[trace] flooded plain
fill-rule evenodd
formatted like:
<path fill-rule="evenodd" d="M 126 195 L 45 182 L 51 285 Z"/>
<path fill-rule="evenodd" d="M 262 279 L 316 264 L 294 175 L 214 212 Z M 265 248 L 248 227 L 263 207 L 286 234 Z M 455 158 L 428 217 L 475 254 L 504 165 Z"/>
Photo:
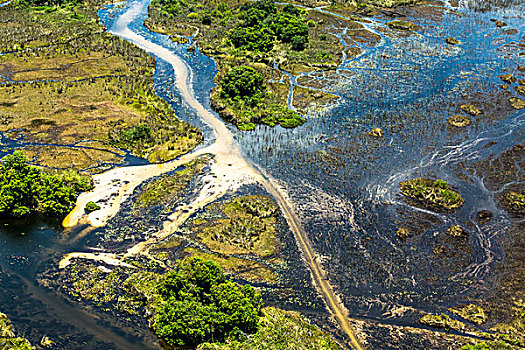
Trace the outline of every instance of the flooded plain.
<path fill-rule="evenodd" d="M 325 72 L 307 72 L 291 79 L 289 103 L 293 105 L 294 88 L 303 86 L 311 87 L 340 97 L 338 104 L 327 109 L 311 110 L 306 124 L 293 129 L 259 126 L 253 131 L 243 132 L 225 126 L 249 165 L 273 178 L 273 184 L 285 197 L 303 228 L 331 284 L 348 311 L 350 318 L 396 325 L 420 327 L 418 321 L 423 313 L 436 312 L 483 296 L 493 288 L 498 265 L 506 261 L 502 243 L 512 220 L 497 202 L 503 188 L 523 188 L 524 169 L 517 165 L 514 176 L 497 188 L 487 185 L 484 171 L 480 166 L 525 140 L 525 110 L 518 110 L 509 105 L 509 98 L 519 96 L 511 89 L 503 89 L 500 74 L 525 75 L 517 70 L 519 65 L 525 65 L 525 5 L 520 1 L 462 1 L 427 5 L 425 11 L 410 8 L 404 9 L 403 16 L 424 29 L 410 34 L 398 35 L 387 27 L 391 14 L 378 15 L 364 25 L 379 38 L 372 45 L 352 42 L 345 28 L 333 28 L 344 47 L 359 46 L 361 53 L 356 57 L 346 58 L 336 70 Z M 147 326 L 144 320 L 138 330 L 134 319 L 115 321 L 114 317 L 65 300 L 61 294 L 37 283 L 38 277 L 54 271 L 65 254 L 95 247 L 123 252 L 149 235 L 139 236 L 113 244 L 115 237 L 130 236 L 129 231 L 152 232 L 162 229 L 162 220 L 146 218 L 130 220 L 128 200 L 107 224 L 78 239 L 83 227 L 66 230 L 39 222 L 1 222 L 2 310 L 12 319 L 17 329 L 36 344 L 46 334 L 65 348 L 159 348 L 155 336 L 143 331 Z M 329 316 L 315 290 L 293 235 L 282 218 L 283 253 L 290 259 L 282 286 L 262 286 L 266 300 L 275 305 L 301 310 L 319 321 Z M 216 71 L 213 60 L 199 53 L 185 50 L 191 44 L 176 44 L 163 35 L 151 32 L 142 25 L 147 16 L 145 5 L 129 26 L 130 30 L 179 57 L 187 67 L 195 100 L 211 114 L 209 97 Z M 442 213 L 418 207 L 404 199 L 399 190 L 399 183 L 416 177 L 443 178 L 464 197 L 466 204 L 455 213 Z M 155 76 L 155 92 L 168 101 L 180 118 L 200 127 L 207 136 L 197 155 L 214 143 L 216 133 L 185 100 L 178 87 L 171 64 L 158 58 Z M 447 118 L 460 112 L 461 104 L 477 105 L 483 112 L 467 128 L 457 128 L 447 124 Z M 130 2 L 106 7 L 99 12 L 101 21 L 109 30 L 121 14 L 138 2 Z M 449 240 L 444 233 L 451 224 L 465 227 L 469 234 L 467 239 L 459 241 Z M 395 233 L 399 227 L 407 227 L 411 234 L 410 239 L 400 240 Z M 268 191 L 245 185 L 234 189 L 248 193 Z M 379 139 L 366 134 L 373 128 L 381 128 L 385 134 Z M 480 211 L 490 211 L 493 219 L 486 221 L 478 219 Z M 383 333 L 369 335 L 377 340 L 373 348 L 381 348 Z M 457 38 L 459 45 L 448 44 L 444 38 Z M 495 26 L 495 20 L 505 20 L 506 27 Z M 130 157 L 125 164 L 143 165 Z M 129 222 L 129 229 L 122 228 L 124 222 Z M 309 303 L 299 301 L 303 294 Z"/>

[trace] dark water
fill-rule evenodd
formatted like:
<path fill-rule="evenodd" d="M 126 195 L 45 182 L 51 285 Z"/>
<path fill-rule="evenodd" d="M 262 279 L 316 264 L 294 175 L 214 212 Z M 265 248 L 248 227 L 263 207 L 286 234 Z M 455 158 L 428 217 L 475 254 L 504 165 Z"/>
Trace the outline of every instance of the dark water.
<path fill-rule="evenodd" d="M 291 130 L 261 126 L 253 133 L 246 133 L 239 139 L 245 152 L 285 184 L 317 249 L 326 259 L 325 267 L 343 295 L 345 303 L 353 316 L 377 319 L 389 322 L 416 325 L 416 313 L 390 320 L 391 311 L 402 306 L 428 311 L 440 311 L 488 288 L 484 283 L 502 257 L 498 241 L 510 222 L 505 213 L 495 205 L 495 194 L 486 189 L 479 175 L 464 171 L 470 164 L 501 152 L 524 139 L 525 112 L 502 108 L 503 101 L 496 98 L 501 82 L 498 75 L 512 72 L 525 61 L 522 48 L 516 48 L 516 43 L 523 38 L 525 27 L 523 2 L 504 9 L 488 12 L 459 7 L 460 15 L 444 13 L 437 23 L 434 17 L 408 16 L 409 20 L 425 28 L 423 34 L 400 38 L 381 35 L 382 41 L 373 47 L 362 45 L 363 55 L 342 63 L 337 72 L 337 79 L 325 89 L 343 98 L 341 104 L 329 112 L 312 117 L 304 126 Z M 442 178 L 452 184 L 466 199 L 466 204 L 453 216 L 426 211 L 410 206 L 400 198 L 398 183 L 419 176 Z M 474 119 L 474 125 L 462 131 L 447 127 L 446 119 L 457 112 L 461 101 L 483 106 L 486 115 Z M 468 228 L 471 241 L 460 246 L 447 243 L 451 257 L 439 257 L 434 252 L 436 246 L 446 244 L 440 235 L 450 224 L 460 224 Z M 418 221 L 418 237 L 403 243 L 394 235 L 397 227 Z M 476 212 L 483 209 L 492 211 L 495 218 L 483 227 L 475 221 Z M 503 33 L 490 19 L 503 17 L 513 32 Z M 365 135 L 373 126 L 385 130 L 385 136 L 381 141 Z M 448 37 L 454 37 L 463 42 L 458 49 L 443 42 Z M 369 26 L 376 29 L 392 19 L 380 18 Z M 336 34 L 345 39 L 343 31 Z"/>
<path fill-rule="evenodd" d="M 466 171 L 470 164 L 498 154 L 524 139 L 525 113 L 499 108 L 501 101 L 497 99 L 499 75 L 510 72 L 525 61 L 516 45 L 525 35 L 522 1 L 465 2 L 457 10 L 460 15 L 446 13 L 439 17 L 414 16 L 411 20 L 425 28 L 421 35 L 396 38 L 381 34 L 381 41 L 375 45 L 362 45 L 363 55 L 344 61 L 333 80 L 322 88 L 341 97 L 341 104 L 328 112 L 314 113 L 303 126 L 291 130 L 261 126 L 249 133 L 236 133 L 244 154 L 277 178 L 288 191 L 316 249 L 326 262 L 324 266 L 353 317 L 377 319 L 383 322 L 416 325 L 417 312 L 407 312 L 400 317 L 391 318 L 392 310 L 403 306 L 432 313 L 461 302 L 469 296 L 481 296 L 487 287 L 486 282 L 503 256 L 498 240 L 511 222 L 495 204 L 495 193 L 488 191 L 478 173 Z M 155 342 L 150 334 L 139 335 L 124 326 L 118 326 L 110 316 L 92 315 L 35 282 L 37 274 L 54 269 L 62 253 L 85 249 L 94 237 L 70 245 L 67 238 L 76 232 L 64 233 L 57 225 L 27 222 L 0 224 L 1 305 L 18 329 L 34 343 L 47 334 L 62 348 L 155 348 Z M 446 179 L 464 196 L 466 203 L 454 216 L 419 210 L 400 199 L 398 183 L 417 176 L 428 176 Z M 186 52 L 187 45 L 177 45 L 164 36 L 149 32 L 143 25 L 144 14 L 132 24 L 132 29 L 154 41 L 168 47 L 185 59 L 193 73 L 193 87 L 199 100 L 207 107 L 216 69 L 214 61 L 200 54 Z M 173 84 L 173 70 L 159 59 L 155 76 L 155 91 L 169 102 L 181 118 L 201 127 L 210 140 L 210 130 L 183 104 Z M 480 103 L 486 113 L 466 129 L 454 130 L 447 127 L 446 119 L 457 112 L 459 102 Z M 441 234 L 450 224 L 461 224 L 471 233 L 468 242 L 460 246 L 444 242 Z M 403 243 L 395 237 L 395 229 L 408 223 L 415 223 L 419 234 L 413 239 Z M 101 20 L 108 28 L 124 7 L 110 6 L 100 11 Z M 493 211 L 494 219 L 486 225 L 478 224 L 474 217 L 481 208 Z M 505 34 L 493 24 L 492 18 L 502 19 L 517 32 Z M 373 127 L 381 127 L 386 133 L 379 141 L 364 134 Z M 446 245 L 451 250 L 446 260 L 433 252 L 437 245 Z M 382 29 L 389 18 L 377 18 L 370 26 L 370 30 Z M 455 37 L 463 43 L 458 49 L 443 42 L 445 37 Z M 343 29 L 333 29 L 345 44 L 350 40 Z"/>

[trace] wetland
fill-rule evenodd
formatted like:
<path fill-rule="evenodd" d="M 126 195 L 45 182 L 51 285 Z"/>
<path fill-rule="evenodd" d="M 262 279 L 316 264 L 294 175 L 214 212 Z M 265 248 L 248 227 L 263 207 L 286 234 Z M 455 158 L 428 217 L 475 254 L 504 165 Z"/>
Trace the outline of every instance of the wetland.
<path fill-rule="evenodd" d="M 19 166 L 73 187 L 78 178 L 86 185 L 69 194 L 63 220 L 17 211 L 20 215 L 2 216 L 0 224 L 1 345 L 16 349 L 49 348 L 161 349 L 166 348 L 239 349 L 524 349 L 525 117 L 522 88 L 525 77 L 525 5 L 519 1 L 405 1 L 323 2 L 304 0 L 291 4 L 268 1 L 133 0 L 116 3 L 87 0 L 76 3 L 36 3 L 16 1 L 0 6 L 0 151 L 6 165 L 12 155 L 24 155 Z M 59 198 L 48 193 L 26 207 L 42 212 L 44 198 Z M 2 186 L 9 187 L 10 171 L 2 173 Z"/>

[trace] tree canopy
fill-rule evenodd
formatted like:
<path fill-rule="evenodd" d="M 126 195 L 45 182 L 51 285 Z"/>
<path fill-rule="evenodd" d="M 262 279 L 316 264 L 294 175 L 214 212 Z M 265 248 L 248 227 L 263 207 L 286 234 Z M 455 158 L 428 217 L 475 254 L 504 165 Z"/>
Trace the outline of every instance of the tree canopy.
<path fill-rule="evenodd" d="M 222 79 L 220 83 L 222 96 L 233 100 L 237 100 L 241 99 L 246 101 L 250 105 L 256 105 L 260 99 L 264 96 L 265 90 L 264 81 L 264 77 L 253 68 L 248 66 L 238 66 L 229 70 Z"/>
<path fill-rule="evenodd" d="M 17 0 L 17 5 L 21 7 L 29 7 L 50 6 L 75 6 L 79 4 L 83 3 L 83 0 Z"/>
<path fill-rule="evenodd" d="M 194 347 L 201 343 L 206 342 L 222 341 L 239 333 L 252 333 L 256 331 L 262 305 L 261 295 L 250 285 L 242 286 L 226 278 L 222 269 L 216 263 L 198 258 L 192 258 L 178 265 L 177 269 L 168 273 L 159 287 L 159 295 L 164 299 L 154 318 L 153 327 L 157 335 L 173 346 Z"/>
<path fill-rule="evenodd" d="M 23 152 L 17 150 L 11 155 L 4 157 L 0 169 L 0 216 L 21 217 L 34 213 L 40 213 L 47 216 L 61 217 L 71 210 L 80 192 L 92 189 L 93 185 L 89 177 L 80 175 L 74 171 L 70 171 L 54 174 L 42 172 L 39 168 L 29 165 Z"/>
<path fill-rule="evenodd" d="M 252 51 L 268 52 L 272 50 L 275 38 L 285 43 L 292 43 L 292 49 L 297 51 L 304 50 L 308 42 L 308 27 L 301 15 L 301 10 L 289 4 L 287 5 L 279 12 L 273 0 L 260 0 L 246 3 L 241 6 L 239 16 L 242 22 L 231 32 L 230 39 L 233 45 L 237 48 Z"/>

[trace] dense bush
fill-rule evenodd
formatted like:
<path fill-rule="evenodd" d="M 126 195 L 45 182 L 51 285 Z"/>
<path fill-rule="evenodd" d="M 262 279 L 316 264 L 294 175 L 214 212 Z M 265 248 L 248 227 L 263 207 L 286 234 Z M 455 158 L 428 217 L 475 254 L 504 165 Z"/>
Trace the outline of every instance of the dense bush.
<path fill-rule="evenodd" d="M 282 11 L 278 12 L 274 2 L 269 0 L 260 0 L 258 1 L 245 3 L 240 9 L 239 18 L 243 21 L 230 33 L 230 38 L 234 47 L 254 51 L 269 52 L 273 47 L 273 41 L 276 39 L 286 43 L 292 43 L 292 49 L 297 50 L 304 50 L 308 41 L 308 26 L 305 21 L 301 16 L 301 10 L 289 4 L 284 7 Z"/>
<path fill-rule="evenodd" d="M 237 27 L 230 35 L 230 39 L 232 43 L 235 47 L 241 47 L 246 50 L 253 51 L 268 52 L 272 50 L 274 45 L 273 40 L 273 36 L 271 32 L 266 28 L 252 27 Z"/>
<path fill-rule="evenodd" d="M 177 269 L 168 273 L 158 289 L 160 297 L 164 300 L 154 318 L 153 328 L 157 335 L 173 346 L 184 347 L 193 347 L 204 342 L 222 341 L 241 332 L 252 333 L 256 332 L 262 303 L 261 296 L 249 285 L 242 286 L 226 278 L 221 267 L 212 261 L 206 261 L 196 257 L 178 265 Z"/>
<path fill-rule="evenodd" d="M 80 175 L 72 171 L 68 171 L 61 174 L 50 174 L 42 172 L 39 168 L 29 165 L 22 151 L 17 151 L 10 155 L 4 157 L 0 172 L 0 216 L 21 217 L 34 213 L 40 213 L 48 216 L 61 217 L 72 209 L 79 192 L 90 190 L 93 186 L 89 177 Z"/>
<path fill-rule="evenodd" d="M 189 3 L 185 0 L 153 0 L 152 5 L 162 8 L 164 13 L 170 16 L 175 16 L 183 12 L 183 10 L 187 8 Z"/>
<path fill-rule="evenodd" d="M 248 66 L 239 66 L 233 68 L 225 74 L 220 83 L 222 96 L 234 100 L 244 100 L 250 105 L 256 105 L 265 94 L 264 77 L 253 68 Z"/>
<path fill-rule="evenodd" d="M 51 6 L 60 6 L 64 7 L 75 6 L 79 4 L 83 3 L 83 0 L 18 0 L 16 4 L 20 7 L 28 7 Z"/>
<path fill-rule="evenodd" d="M 303 36 L 293 36 L 291 40 L 292 49 L 297 51 L 301 51 L 305 49 L 307 44 L 307 38 Z"/>
<path fill-rule="evenodd" d="M 142 141 L 150 141 L 152 137 L 151 132 L 151 127 L 147 125 L 143 124 L 139 124 L 127 130 L 123 133 L 123 138 L 129 142 L 130 143 L 132 143 Z"/>

